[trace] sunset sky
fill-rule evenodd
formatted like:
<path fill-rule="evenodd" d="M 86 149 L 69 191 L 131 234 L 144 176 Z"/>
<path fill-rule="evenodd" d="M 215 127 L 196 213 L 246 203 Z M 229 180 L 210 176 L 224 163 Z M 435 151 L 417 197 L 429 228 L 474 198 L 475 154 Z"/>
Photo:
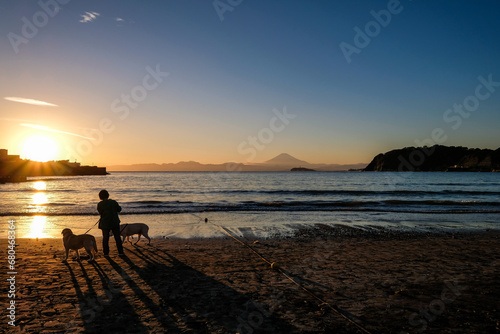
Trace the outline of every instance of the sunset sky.
<path fill-rule="evenodd" d="M 76 160 L 88 164 L 108 165 L 140 163 L 163 163 L 194 160 L 204 163 L 243 162 L 262 162 L 284 152 L 312 163 L 368 163 L 376 154 L 396 148 L 434 143 L 496 149 L 500 146 L 500 1 L 343 1 L 235 0 L 173 1 L 94 1 L 0 1 L 0 147 L 29 159 L 43 147 L 32 142 L 57 149 L 54 158 Z"/>

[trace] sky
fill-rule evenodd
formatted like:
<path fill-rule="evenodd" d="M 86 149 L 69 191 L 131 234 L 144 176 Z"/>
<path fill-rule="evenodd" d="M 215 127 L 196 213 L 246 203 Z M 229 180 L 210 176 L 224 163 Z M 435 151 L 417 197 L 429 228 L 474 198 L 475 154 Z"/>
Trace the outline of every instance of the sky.
<path fill-rule="evenodd" d="M 43 152 L 47 146 L 57 149 L 53 159 L 67 159 L 103 166 L 140 163 L 165 163 L 194 160 L 203 163 L 240 162 L 257 164 L 284 152 L 311 163 L 368 163 L 377 154 L 397 148 L 435 144 L 496 149 L 500 144 L 500 1 L 431 1 L 415 0 L 365 1 L 295 0 L 111 1 L 45 0 L 35 1 L 1 0 L 0 5 L 0 148 L 33 160 L 33 151 Z"/>

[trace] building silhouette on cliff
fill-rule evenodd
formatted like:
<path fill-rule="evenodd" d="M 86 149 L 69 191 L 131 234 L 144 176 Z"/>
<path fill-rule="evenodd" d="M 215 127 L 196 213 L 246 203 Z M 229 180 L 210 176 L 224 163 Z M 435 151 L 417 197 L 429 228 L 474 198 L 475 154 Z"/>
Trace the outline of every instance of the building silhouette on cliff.
<path fill-rule="evenodd" d="M 75 162 L 73 163 L 68 160 L 41 162 L 21 159 L 19 155 L 9 155 L 7 149 L 0 149 L 0 183 L 11 182 L 17 182 L 26 181 L 28 177 L 53 176 L 67 176 L 90 175 L 107 175 L 106 167 L 88 166 L 83 166 L 79 163 Z"/>

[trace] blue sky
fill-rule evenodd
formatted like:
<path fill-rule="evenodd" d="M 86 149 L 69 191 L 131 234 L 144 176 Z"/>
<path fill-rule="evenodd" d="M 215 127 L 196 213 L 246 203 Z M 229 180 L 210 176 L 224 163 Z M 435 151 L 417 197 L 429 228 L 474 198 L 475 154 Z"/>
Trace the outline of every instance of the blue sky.
<path fill-rule="evenodd" d="M 238 1 L 69 1 L 0 1 L 0 56 L 2 71 L 0 83 L 0 145 L 17 154 L 26 138 L 41 133 L 54 138 L 59 147 L 59 158 L 71 158 L 87 163 L 110 165 L 123 163 L 197 161 L 208 163 L 265 161 L 283 152 L 313 163 L 348 163 L 369 162 L 376 154 L 395 148 L 416 145 L 416 141 L 432 142 L 432 131 L 443 129 L 439 144 L 498 149 L 500 141 L 500 83 L 500 4 L 496 1 Z M 15 102 L 5 97 L 17 97 L 47 102 L 56 106 Z M 340 46 L 347 44 L 358 50 L 347 57 Z M 465 103 L 471 111 L 454 112 L 454 105 Z M 360 30 L 370 41 L 361 46 Z M 385 21 L 383 25 L 374 18 L 374 12 Z M 36 32 L 25 27 L 27 21 L 36 28 Z M 160 83 L 150 74 L 158 70 Z M 122 98 L 132 95 L 131 105 Z M 490 82 L 489 86 L 477 89 L 483 82 Z M 46 127 L 41 129 L 26 124 Z"/>

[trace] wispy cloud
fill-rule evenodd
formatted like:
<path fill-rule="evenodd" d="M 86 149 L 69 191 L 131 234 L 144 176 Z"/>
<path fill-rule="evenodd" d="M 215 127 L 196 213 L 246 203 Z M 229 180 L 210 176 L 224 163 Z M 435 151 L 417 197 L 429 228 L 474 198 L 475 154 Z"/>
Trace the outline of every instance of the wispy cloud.
<path fill-rule="evenodd" d="M 92 11 L 94 12 L 85 12 L 85 14 L 79 15 L 83 18 L 78 22 L 84 23 L 87 23 L 95 21 L 100 14 L 96 12 Z"/>
<path fill-rule="evenodd" d="M 35 105 L 44 106 L 53 106 L 57 107 L 57 105 L 50 103 L 38 100 L 26 98 L 18 97 L 4 97 L 4 99 L 9 101 L 23 103 Z"/>
<path fill-rule="evenodd" d="M 120 17 L 115 17 L 114 20 L 117 26 L 121 26 L 130 24 L 134 24 L 134 21 L 127 18 L 127 19 Z"/>
<path fill-rule="evenodd" d="M 36 129 L 49 132 L 53 132 L 63 134 L 74 136 L 91 140 L 95 140 L 95 138 L 92 138 L 77 134 L 69 132 L 50 128 L 42 125 L 25 123 L 21 123 L 20 125 L 22 126 Z"/>

